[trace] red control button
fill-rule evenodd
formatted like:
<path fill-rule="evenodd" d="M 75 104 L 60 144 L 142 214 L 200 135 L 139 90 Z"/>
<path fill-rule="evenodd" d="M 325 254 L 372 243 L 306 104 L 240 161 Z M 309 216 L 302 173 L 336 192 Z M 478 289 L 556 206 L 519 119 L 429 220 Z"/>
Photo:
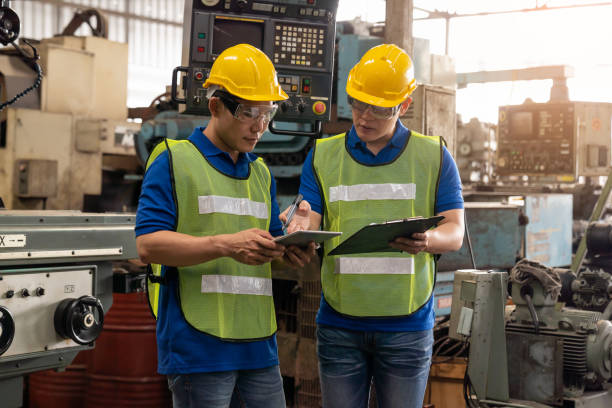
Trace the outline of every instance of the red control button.
<path fill-rule="evenodd" d="M 199 81 L 201 81 L 202 80 L 204 76 L 203 73 L 198 71 L 198 72 L 195 73 L 195 79 Z"/>
<path fill-rule="evenodd" d="M 197 50 L 198 52 L 203 53 L 205 50 L 205 48 L 203 47 L 198 47 Z"/>
<path fill-rule="evenodd" d="M 312 108 L 314 113 L 320 115 L 324 114 L 326 111 L 326 106 L 323 102 L 319 101 L 318 101 L 314 103 Z"/>
<path fill-rule="evenodd" d="M 302 89 L 302 92 L 307 93 L 311 92 L 310 91 L 310 86 L 304 85 Z"/>

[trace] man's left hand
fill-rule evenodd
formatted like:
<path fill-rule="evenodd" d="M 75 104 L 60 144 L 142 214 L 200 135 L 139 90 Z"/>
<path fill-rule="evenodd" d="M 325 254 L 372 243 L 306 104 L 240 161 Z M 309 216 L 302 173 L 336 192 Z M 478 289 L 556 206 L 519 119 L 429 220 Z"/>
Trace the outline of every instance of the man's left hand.
<path fill-rule="evenodd" d="M 393 248 L 398 249 L 404 252 L 412 254 L 417 254 L 420 252 L 427 252 L 428 248 L 428 231 L 424 233 L 413 233 L 410 238 L 406 237 L 398 237 L 393 241 L 388 244 Z"/>
<path fill-rule="evenodd" d="M 287 265 L 293 268 L 301 268 L 308 264 L 312 259 L 316 253 L 315 249 L 316 247 L 314 242 L 310 242 L 308 246 L 303 248 L 293 245 L 288 246 L 283 256 L 283 259 Z"/>

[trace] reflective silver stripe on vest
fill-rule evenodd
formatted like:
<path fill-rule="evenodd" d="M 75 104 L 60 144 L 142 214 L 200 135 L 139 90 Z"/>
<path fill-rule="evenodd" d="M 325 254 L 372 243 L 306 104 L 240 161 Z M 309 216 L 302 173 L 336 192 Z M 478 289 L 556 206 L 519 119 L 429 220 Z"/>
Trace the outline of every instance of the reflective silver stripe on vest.
<path fill-rule="evenodd" d="M 340 201 L 380 200 L 389 200 L 400 199 L 402 200 L 415 199 L 416 191 L 416 184 L 412 183 L 406 184 L 397 184 L 390 183 L 386 184 L 362 184 L 349 186 L 341 185 L 329 188 L 329 202 Z"/>
<path fill-rule="evenodd" d="M 266 203 L 252 201 L 247 198 L 238 198 L 219 196 L 198 196 L 199 214 L 220 213 L 239 215 L 249 215 L 261 219 L 268 219 L 268 209 Z"/>
<path fill-rule="evenodd" d="M 335 273 L 346 274 L 370 274 L 374 275 L 385 274 L 414 274 L 414 257 L 408 257 L 395 258 L 377 257 L 338 257 L 335 261 Z"/>
<path fill-rule="evenodd" d="M 272 280 L 267 278 L 237 276 L 221 275 L 202 275 L 201 292 L 204 293 L 223 293 L 236 294 L 255 295 L 272 296 Z"/>

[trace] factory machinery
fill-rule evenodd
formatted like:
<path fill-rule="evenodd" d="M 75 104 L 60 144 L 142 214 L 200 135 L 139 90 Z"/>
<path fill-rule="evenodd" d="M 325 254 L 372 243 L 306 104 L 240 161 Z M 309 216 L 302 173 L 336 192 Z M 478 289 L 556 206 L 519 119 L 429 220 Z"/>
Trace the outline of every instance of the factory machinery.
<path fill-rule="evenodd" d="M 36 371 L 52 369 L 60 370 L 68 366 L 80 351 L 92 349 L 104 326 L 104 316 L 112 305 L 113 285 L 112 261 L 137 258 L 134 236 L 134 216 L 127 214 L 99 214 L 70 211 L 54 211 L 0 210 L 0 392 L 3 408 L 17 408 L 22 406 L 23 375 Z"/>
<path fill-rule="evenodd" d="M 508 273 L 473 269 L 456 271 L 455 276 L 450 331 L 451 337 L 470 343 L 469 361 L 464 382 L 466 406 L 543 407 L 609 407 L 612 403 L 612 386 L 609 382 L 612 375 L 612 325 L 609 320 L 611 309 L 601 312 L 572 308 L 558 302 L 559 290 L 572 290 L 560 284 L 560 275 L 572 272 L 554 270 L 535 262 L 524 260 L 517 264 L 510 275 L 512 306 L 506 306 Z"/>
<path fill-rule="evenodd" d="M 610 378 L 609 311 L 612 268 L 606 251 L 611 227 L 604 222 L 589 227 L 589 256 L 581 269 L 559 274 L 563 284 L 559 299 L 545 296 L 536 282 L 518 287 L 513 297 L 516 308 L 503 325 L 506 278 L 503 272 L 514 268 L 517 259 L 526 258 L 556 268 L 571 264 L 572 230 L 576 199 L 570 194 L 524 187 L 523 175 L 544 185 L 564 183 L 571 185 L 584 176 L 589 179 L 608 174 L 610 162 L 610 105 L 567 101 L 560 80 L 549 103 L 501 107 L 498 127 L 474 122 L 458 126 L 455 111 L 455 72 L 449 57 L 432 55 L 427 40 L 415 39 L 413 54 L 418 85 L 411 108 L 401 120 L 412 130 L 443 136 L 461 169 L 492 188 L 466 191 L 466 217 L 472 238 L 457 253 L 445 254 L 439 260 L 434 306 L 438 316 L 452 314 L 451 332 L 460 341 L 471 339 L 468 396 L 475 394 L 483 401 L 533 400 L 547 405 L 595 408 L 612 405 L 602 389 Z M 113 62 L 111 71 L 117 74 L 117 54 L 127 61 L 125 49 L 102 38 L 60 37 L 43 42 L 40 48 L 47 77 L 41 87 L 2 113 L 3 124 L 0 145 L 1 196 L 8 208 L 89 208 L 108 193 L 103 186 L 123 181 L 122 173 L 137 172 L 134 155 L 144 164 L 153 146 L 162 138 L 183 139 L 208 121 L 207 103 L 202 86 L 217 55 L 227 47 L 245 41 L 262 49 L 274 63 L 289 100 L 281 105 L 270 132 L 266 132 L 254 151 L 265 159 L 277 181 L 280 207 L 284 209 L 297 192 L 302 163 L 315 138 L 348 131 L 352 114 L 346 100 L 345 83 L 349 70 L 368 49 L 383 42 L 384 27 L 335 21 L 337 1 L 288 0 L 284 1 L 195 0 L 186 2 L 182 65 L 173 72 L 172 99 L 185 105 L 183 112 L 164 111 L 140 127 L 124 120 L 125 78 L 109 78 L 103 61 Z M 110 302 L 110 261 L 135 257 L 131 216 L 3 211 L 0 220 L 0 305 L 9 311 L 2 310 L 0 341 L 7 346 L 0 358 L 0 389 L 21 384 L 21 375 L 37 370 L 66 367 L 79 350 L 90 348 Z M 314 350 L 314 317 L 319 304 L 320 288 L 318 268 L 295 272 L 275 270 L 274 293 L 279 325 L 278 341 L 282 372 L 289 387 L 288 398 L 297 406 L 318 406 L 320 393 L 316 366 L 312 365 Z M 19 66 L 18 56 L 0 56 L 6 85 L 31 83 L 36 75 L 27 65 Z M 553 354 L 528 366 L 508 361 L 506 383 L 494 364 L 520 352 L 539 356 L 540 349 Z M 68 82 L 80 81 L 75 98 L 57 98 Z M 119 209 L 132 208 L 136 198 L 118 190 Z M 100 94 L 100 80 L 116 81 L 114 96 Z M 65 77 L 65 61 L 92 75 Z M 68 281 L 68 289 L 47 283 L 59 276 Z M 55 137 L 39 135 L 41 123 L 48 130 L 58 129 Z M 34 323 L 19 309 L 25 304 L 28 316 L 37 316 Z M 488 272 L 454 272 L 476 267 Z M 51 181 L 39 183 L 41 173 Z M 484 158 L 486 165 L 473 165 Z M 493 183 L 503 178 L 505 185 Z"/>

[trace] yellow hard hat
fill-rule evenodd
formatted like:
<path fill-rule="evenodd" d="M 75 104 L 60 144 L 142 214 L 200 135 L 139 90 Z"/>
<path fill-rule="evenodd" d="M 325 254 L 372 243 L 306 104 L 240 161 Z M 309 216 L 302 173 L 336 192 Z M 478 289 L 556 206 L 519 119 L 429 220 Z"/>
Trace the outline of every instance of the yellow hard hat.
<path fill-rule="evenodd" d="M 347 82 L 346 91 L 348 95 L 360 101 L 373 105 L 383 107 L 392 107 L 398 105 L 409 97 L 416 87 L 413 64 L 408 54 L 402 49 L 392 44 L 383 44 L 369 49 L 357 64 L 350 71 Z"/>
<path fill-rule="evenodd" d="M 239 44 L 224 50 L 217 58 L 212 67 L 208 78 L 202 86 L 207 89 L 212 84 L 221 86 L 233 95 L 242 99 L 253 101 L 275 101 L 288 99 L 288 95 L 284 92 L 279 84 L 274 66 L 268 57 L 260 50 L 248 44 Z"/>

